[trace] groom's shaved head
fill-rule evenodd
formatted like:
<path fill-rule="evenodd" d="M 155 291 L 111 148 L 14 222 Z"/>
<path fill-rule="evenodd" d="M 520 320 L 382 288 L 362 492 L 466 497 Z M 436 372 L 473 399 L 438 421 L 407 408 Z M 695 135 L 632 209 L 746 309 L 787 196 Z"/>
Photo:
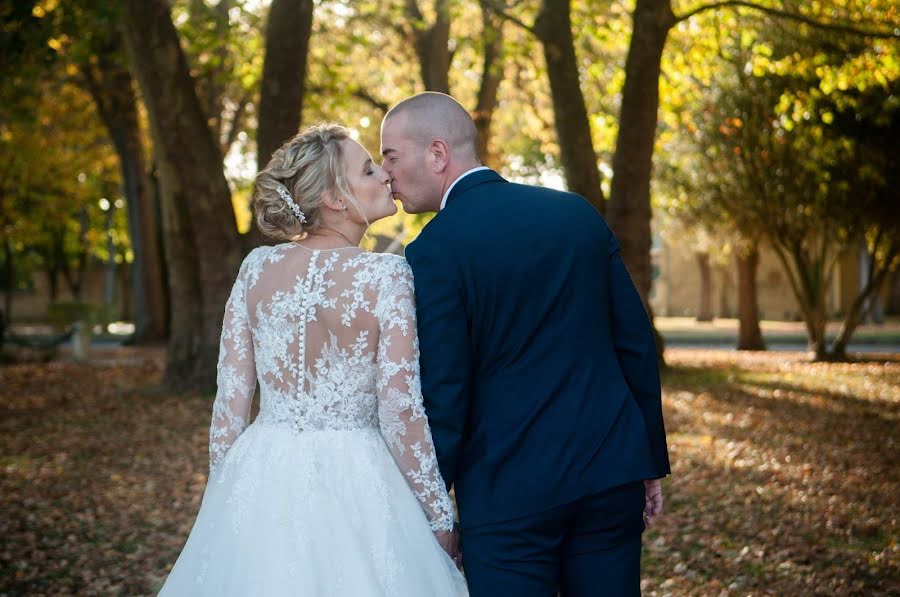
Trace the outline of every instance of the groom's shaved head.
<path fill-rule="evenodd" d="M 473 120 L 467 111 L 451 96 L 435 92 L 424 92 L 401 101 L 388 112 L 384 119 L 385 123 L 401 115 L 405 117 L 404 130 L 407 137 L 415 140 L 423 146 L 435 139 L 443 139 L 450 147 L 452 152 L 462 158 L 476 158 L 476 147 L 477 131 Z"/>

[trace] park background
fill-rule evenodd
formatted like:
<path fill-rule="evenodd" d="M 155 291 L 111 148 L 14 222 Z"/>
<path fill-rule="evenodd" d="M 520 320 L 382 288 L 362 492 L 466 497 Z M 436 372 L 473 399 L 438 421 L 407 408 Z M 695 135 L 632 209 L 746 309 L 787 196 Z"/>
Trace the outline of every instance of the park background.
<path fill-rule="evenodd" d="M 154 594 L 189 532 L 205 486 L 207 433 L 223 307 L 242 257 L 265 240 L 253 229 L 249 207 L 257 165 L 304 125 L 326 120 L 344 123 L 373 154 L 378 154 L 380 120 L 392 103 L 424 89 L 454 94 L 476 119 L 481 159 L 510 179 L 575 190 L 604 213 L 623 247 L 622 255 L 657 329 L 673 475 L 666 483 L 667 515 L 645 538 L 643 586 L 646 595 L 885 594 L 900 592 L 900 539 L 898 535 L 900 354 L 900 7 L 888 0 L 271 0 L 40 0 L 0 0 L 0 361 L 0 594 Z M 401 253 L 429 218 L 400 214 L 374 225 L 362 243 L 372 250 Z M 542 242 L 538 229 L 521 246 Z"/>

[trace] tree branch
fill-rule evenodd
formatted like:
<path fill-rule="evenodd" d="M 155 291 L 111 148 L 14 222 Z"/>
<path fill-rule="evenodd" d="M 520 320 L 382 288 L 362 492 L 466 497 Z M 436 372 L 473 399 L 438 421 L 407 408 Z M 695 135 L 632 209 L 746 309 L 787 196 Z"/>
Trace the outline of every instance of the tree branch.
<path fill-rule="evenodd" d="M 419 8 L 417 0 L 406 0 L 404 7 L 405 13 L 408 19 L 413 22 L 414 26 L 418 29 L 424 29 L 424 16 Z"/>
<path fill-rule="evenodd" d="M 787 19 L 803 23 L 812 27 L 825 30 L 871 38 L 886 39 L 900 38 L 900 24 L 889 31 L 879 31 L 862 29 L 853 24 L 829 23 L 821 22 L 807 16 L 771 7 L 764 6 L 744 0 L 724 0 L 722 1 L 700 6 L 681 16 L 676 16 L 675 24 L 685 21 L 702 12 L 723 8 L 740 7 L 756 10 L 775 17 Z"/>
<path fill-rule="evenodd" d="M 230 122 L 227 136 L 221 147 L 223 157 L 227 155 L 231 147 L 235 142 L 240 131 L 243 118 L 246 109 L 250 101 L 250 93 L 245 91 L 238 100 L 236 109 L 235 109 Z"/>
<path fill-rule="evenodd" d="M 362 100 L 384 113 L 385 113 L 389 110 L 390 106 L 385 102 L 376 98 L 367 92 L 361 89 L 359 89 L 352 92 L 352 96 Z"/>
<path fill-rule="evenodd" d="M 483 4 L 484 8 L 503 19 L 512 23 L 524 30 L 536 36 L 536 32 L 533 26 L 528 25 L 519 19 L 511 15 L 505 11 L 505 6 L 502 6 L 502 3 L 495 0 L 486 0 Z"/>

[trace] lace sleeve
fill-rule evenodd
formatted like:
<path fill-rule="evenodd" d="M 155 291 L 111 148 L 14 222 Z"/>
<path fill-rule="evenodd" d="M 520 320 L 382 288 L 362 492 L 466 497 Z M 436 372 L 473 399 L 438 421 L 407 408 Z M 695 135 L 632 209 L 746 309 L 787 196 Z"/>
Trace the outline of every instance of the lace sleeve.
<path fill-rule="evenodd" d="M 247 261 L 244 262 L 226 305 L 221 339 L 217 371 L 217 392 L 214 403 L 210 432 L 209 454 L 210 458 L 210 471 L 212 472 L 247 425 L 251 404 L 257 381 L 253 345 L 249 324 L 246 300 Z"/>
<path fill-rule="evenodd" d="M 453 508 L 446 487 L 440 474 L 430 431 L 424 410 L 419 373 L 419 354 L 416 327 L 412 273 L 404 259 L 392 259 L 392 264 L 384 287 L 378 300 L 377 313 L 380 329 L 378 352 L 378 378 L 379 420 L 382 433 L 393 456 L 423 508 L 433 530 L 452 530 L 454 522 Z"/>

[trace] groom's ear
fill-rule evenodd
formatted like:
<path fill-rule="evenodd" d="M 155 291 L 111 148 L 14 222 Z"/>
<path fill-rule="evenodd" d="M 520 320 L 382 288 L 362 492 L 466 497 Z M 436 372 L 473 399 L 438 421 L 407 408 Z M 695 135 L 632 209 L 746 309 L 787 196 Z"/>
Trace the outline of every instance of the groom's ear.
<path fill-rule="evenodd" d="M 433 168 L 435 173 L 441 173 L 448 167 L 450 159 L 450 153 L 448 144 L 443 139 L 434 139 L 429 147 L 429 152 L 432 159 Z"/>

